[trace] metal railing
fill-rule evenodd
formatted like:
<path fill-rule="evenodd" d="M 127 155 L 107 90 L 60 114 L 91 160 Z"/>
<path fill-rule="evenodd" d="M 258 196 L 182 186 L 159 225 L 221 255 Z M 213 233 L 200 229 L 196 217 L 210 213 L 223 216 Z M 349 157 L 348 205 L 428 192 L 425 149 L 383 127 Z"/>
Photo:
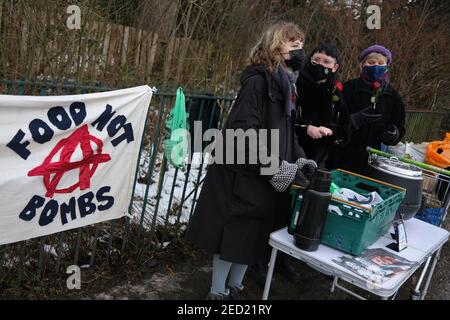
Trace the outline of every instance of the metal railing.
<path fill-rule="evenodd" d="M 165 247 L 166 242 L 178 236 L 192 214 L 198 195 L 198 190 L 205 170 L 203 159 L 199 165 L 188 165 L 184 172 L 169 166 L 163 152 L 166 118 L 175 101 L 175 92 L 158 91 L 154 95 L 150 104 L 139 154 L 131 201 L 129 207 L 132 218 L 127 217 L 16 243 L 0 246 L 0 297 L 2 287 L 14 287 L 41 279 L 52 271 L 56 273 L 65 272 L 65 267 L 71 265 L 110 265 L 113 260 L 125 261 L 131 259 L 136 265 L 151 256 L 151 252 Z M 120 89 L 97 85 L 80 85 L 66 81 L 60 82 L 52 81 L 0 80 L 0 93 L 20 95 L 62 95 L 98 92 Z M 191 117 L 200 120 L 208 116 L 208 128 L 212 126 L 216 110 L 220 107 L 220 119 L 213 125 L 220 126 L 233 101 L 233 97 L 223 97 L 208 95 L 185 93 L 187 110 Z M 175 198 L 176 188 L 181 195 Z M 190 110 L 193 105 L 198 108 Z"/>

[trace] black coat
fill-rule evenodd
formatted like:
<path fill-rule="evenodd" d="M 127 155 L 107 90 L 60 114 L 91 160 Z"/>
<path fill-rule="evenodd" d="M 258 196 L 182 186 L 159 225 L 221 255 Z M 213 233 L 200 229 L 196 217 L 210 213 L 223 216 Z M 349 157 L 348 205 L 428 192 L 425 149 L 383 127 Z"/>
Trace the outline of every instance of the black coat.
<path fill-rule="evenodd" d="M 193 215 L 187 230 L 187 239 L 198 247 L 212 254 L 220 254 L 222 259 L 236 263 L 245 264 L 252 264 L 262 262 L 267 262 L 267 252 L 269 236 L 273 230 L 287 225 L 289 217 L 289 192 L 278 193 L 269 182 L 271 176 L 261 176 L 259 169 L 262 165 L 242 165 L 214 164 L 209 166 L 203 186 Z M 290 117 L 285 114 L 284 105 L 284 96 L 279 87 L 263 66 L 253 66 L 246 69 L 241 76 L 241 88 L 224 127 L 228 129 L 279 129 L 280 160 L 292 162 L 305 155 L 298 143 L 294 131 L 294 122 L 295 110 Z"/>
<path fill-rule="evenodd" d="M 399 137 L 390 144 L 396 145 L 403 137 L 405 133 L 405 107 L 400 96 L 394 88 L 388 83 L 381 93 L 378 101 L 374 113 L 382 114 L 382 120 L 372 125 L 368 125 L 353 131 L 351 140 L 347 146 L 336 155 L 339 167 L 354 172 L 364 174 L 366 170 L 369 155 L 365 148 L 368 146 L 377 149 L 381 149 L 382 138 L 382 134 L 390 124 L 396 125 L 399 130 Z M 360 111 L 372 105 L 371 100 L 374 94 L 373 89 L 362 81 L 362 79 L 358 78 L 349 81 L 344 84 L 343 93 L 350 114 Z"/>
<path fill-rule="evenodd" d="M 298 90 L 298 96 L 297 103 L 299 107 L 299 112 L 296 123 L 296 131 L 299 137 L 299 141 L 305 152 L 307 157 L 316 161 L 320 167 L 337 167 L 334 163 L 333 159 L 329 159 L 329 153 L 332 149 L 341 148 L 349 142 L 351 133 L 348 116 L 348 112 L 340 90 L 336 88 L 333 81 L 328 81 L 325 83 L 317 84 L 308 73 L 307 69 L 303 68 L 300 73 L 297 86 Z M 318 127 L 323 126 L 333 130 L 333 135 L 319 139 L 314 139 L 309 136 L 306 129 L 309 124 Z M 333 101 L 333 96 L 336 96 L 337 101 Z"/>

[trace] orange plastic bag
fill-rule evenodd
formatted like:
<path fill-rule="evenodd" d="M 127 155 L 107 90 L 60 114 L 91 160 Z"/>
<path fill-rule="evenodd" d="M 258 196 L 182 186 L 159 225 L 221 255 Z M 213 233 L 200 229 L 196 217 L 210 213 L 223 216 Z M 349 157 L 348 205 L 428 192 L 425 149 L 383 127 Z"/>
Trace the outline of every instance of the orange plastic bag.
<path fill-rule="evenodd" d="M 450 132 L 447 132 L 445 137 L 443 141 L 434 141 L 428 144 L 425 158 L 425 162 L 432 165 L 445 169 L 450 167 Z"/>

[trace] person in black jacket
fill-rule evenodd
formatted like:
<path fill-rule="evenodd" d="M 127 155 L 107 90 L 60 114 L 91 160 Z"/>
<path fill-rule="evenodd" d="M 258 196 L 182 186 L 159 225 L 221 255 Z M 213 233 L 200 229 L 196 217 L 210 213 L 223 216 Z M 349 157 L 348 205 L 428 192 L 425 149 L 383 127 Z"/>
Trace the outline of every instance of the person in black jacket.
<path fill-rule="evenodd" d="M 327 160 L 330 150 L 344 146 L 350 139 L 350 128 L 347 109 L 341 94 L 343 84 L 336 80 L 335 75 L 339 67 L 339 54 L 337 49 L 332 44 L 320 44 L 315 48 L 300 71 L 300 75 L 297 84 L 299 97 L 297 101 L 299 107 L 296 128 L 300 143 L 304 150 L 308 158 L 315 160 L 319 167 L 325 167 L 333 169 L 337 166 L 332 159 Z"/>
<path fill-rule="evenodd" d="M 349 110 L 352 129 L 352 138 L 348 145 L 336 155 L 339 167 L 350 171 L 362 174 L 366 173 L 369 153 L 365 150 L 368 146 L 380 150 L 382 143 L 386 145 L 396 145 L 403 137 L 405 133 L 405 107 L 400 96 L 388 81 L 389 67 L 392 62 L 392 53 L 384 47 L 379 45 L 374 45 L 364 50 L 360 56 L 360 62 L 361 74 L 359 78 L 348 81 L 344 85 L 343 92 L 344 98 Z"/>
<path fill-rule="evenodd" d="M 278 141 L 266 144 L 259 142 L 258 147 L 267 151 L 276 150 L 276 143 L 279 147 L 279 154 L 272 153 L 272 161 L 281 164 L 272 174 L 262 174 L 262 170 L 268 166 L 258 157 L 256 164 L 248 163 L 247 156 L 245 163 L 222 164 L 216 163 L 210 165 L 193 215 L 188 227 L 186 237 L 194 245 L 214 255 L 211 290 L 208 294 L 208 299 L 227 299 L 236 292 L 241 292 L 243 288 L 242 282 L 248 265 L 267 262 L 267 243 L 276 223 L 277 216 L 287 216 L 287 212 L 280 212 L 277 204 L 286 200 L 289 193 L 288 188 L 296 177 L 299 182 L 307 185 L 308 179 L 314 172 L 317 166 L 314 161 L 307 159 L 297 140 L 294 130 L 295 106 L 295 89 L 296 73 L 293 69 L 301 66 L 304 35 L 297 25 L 280 21 L 268 28 L 250 54 L 249 64 L 241 76 L 241 88 L 222 131 L 226 138 L 225 132 L 243 130 L 260 132 L 265 129 L 269 131 L 278 133 Z M 245 152 L 255 147 L 247 140 Z"/>

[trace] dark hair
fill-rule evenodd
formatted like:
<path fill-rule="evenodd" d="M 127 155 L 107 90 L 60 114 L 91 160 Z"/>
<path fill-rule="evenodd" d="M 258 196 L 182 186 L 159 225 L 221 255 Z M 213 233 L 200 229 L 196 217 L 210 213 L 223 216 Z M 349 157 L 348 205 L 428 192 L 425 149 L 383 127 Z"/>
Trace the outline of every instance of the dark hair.
<path fill-rule="evenodd" d="M 329 56 L 335 58 L 337 64 L 340 64 L 339 52 L 337 48 L 333 45 L 329 43 L 321 43 L 316 47 L 315 47 L 311 53 L 310 57 L 311 57 L 316 53 L 324 53 Z"/>

